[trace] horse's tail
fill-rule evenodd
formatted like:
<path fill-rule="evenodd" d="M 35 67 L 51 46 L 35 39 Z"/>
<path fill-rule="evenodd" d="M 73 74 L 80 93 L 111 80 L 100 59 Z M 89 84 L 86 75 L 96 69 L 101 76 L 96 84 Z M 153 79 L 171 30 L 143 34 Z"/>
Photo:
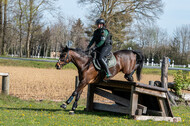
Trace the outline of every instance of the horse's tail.
<path fill-rule="evenodd" d="M 133 53 L 137 54 L 136 64 L 138 65 L 136 69 L 136 73 L 137 79 L 139 82 L 141 78 L 141 72 L 143 67 L 143 63 L 144 57 L 141 51 L 133 51 Z"/>

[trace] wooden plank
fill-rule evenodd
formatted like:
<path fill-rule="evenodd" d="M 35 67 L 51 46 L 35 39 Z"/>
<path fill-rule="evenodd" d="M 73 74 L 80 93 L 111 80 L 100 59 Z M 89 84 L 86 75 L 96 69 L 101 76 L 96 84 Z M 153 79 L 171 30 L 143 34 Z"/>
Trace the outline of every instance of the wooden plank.
<path fill-rule="evenodd" d="M 156 91 L 167 92 L 167 89 L 161 87 L 153 86 L 141 83 L 137 82 L 135 85 L 135 86 L 140 87 L 142 87 L 148 89 L 155 90 Z"/>
<path fill-rule="evenodd" d="M 169 117 L 155 116 L 143 116 L 135 115 L 134 118 L 136 120 L 148 120 L 159 121 L 163 121 L 176 122 L 181 122 L 181 117 Z"/>
<path fill-rule="evenodd" d="M 130 110 L 129 112 L 129 107 L 126 107 L 115 104 L 116 105 L 112 105 L 97 103 L 93 103 L 94 109 L 95 110 L 99 110 L 113 112 L 125 114 L 129 114 Z"/>
<path fill-rule="evenodd" d="M 147 115 L 160 116 L 164 117 L 163 116 L 164 113 L 161 111 L 151 110 L 147 110 Z"/>
<path fill-rule="evenodd" d="M 95 88 L 93 84 L 89 84 L 88 86 L 87 99 L 86 110 L 89 111 L 93 111 L 93 107 L 94 93 L 94 88 Z"/>
<path fill-rule="evenodd" d="M 130 101 L 124 98 L 118 96 L 105 91 L 99 88 L 96 88 L 94 92 L 96 94 L 106 98 L 114 101 L 122 105 L 129 107 L 130 103 Z"/>
<path fill-rule="evenodd" d="M 9 76 L 9 74 L 7 73 L 0 73 L 0 76 Z"/>
<path fill-rule="evenodd" d="M 152 90 L 139 87 L 136 87 L 135 90 L 136 92 L 150 95 L 158 97 L 166 98 L 166 94 L 163 92 Z"/>
<path fill-rule="evenodd" d="M 118 88 L 127 89 L 131 89 L 131 86 L 136 84 L 136 82 L 121 81 L 115 80 L 106 80 L 108 81 L 104 81 L 97 84 L 94 84 L 98 86 L 98 85 L 111 87 Z"/>
<path fill-rule="evenodd" d="M 168 113 L 167 109 L 164 103 L 164 100 L 166 99 L 161 98 L 157 98 L 158 100 L 159 105 L 160 109 L 163 114 L 161 116 L 167 117 L 166 116 L 168 115 L 165 113 Z"/>
<path fill-rule="evenodd" d="M 168 116 L 173 117 L 174 117 L 170 104 L 169 100 L 168 95 L 166 95 L 167 99 L 166 97 L 166 104 L 168 107 Z"/>
<path fill-rule="evenodd" d="M 143 111 L 142 109 L 137 109 L 137 111 L 136 115 L 142 115 Z"/>
<path fill-rule="evenodd" d="M 145 114 L 147 113 L 147 107 L 143 105 L 139 104 L 137 106 L 138 109 L 142 109 L 142 113 Z"/>
<path fill-rule="evenodd" d="M 131 94 L 130 107 L 130 116 L 132 116 L 136 114 L 137 107 L 138 103 L 138 93 L 135 92 L 135 88 L 137 87 L 133 86 L 132 86 L 131 90 Z"/>

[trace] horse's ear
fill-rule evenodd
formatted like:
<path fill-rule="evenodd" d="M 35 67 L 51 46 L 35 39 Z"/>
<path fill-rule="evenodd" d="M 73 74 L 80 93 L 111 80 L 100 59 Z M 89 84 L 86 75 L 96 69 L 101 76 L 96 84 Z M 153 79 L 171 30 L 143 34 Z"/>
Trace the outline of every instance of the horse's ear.
<path fill-rule="evenodd" d="M 63 49 L 64 48 L 62 42 L 61 45 L 61 49 Z"/>
<path fill-rule="evenodd" d="M 68 50 L 68 46 L 66 45 L 65 49 Z"/>

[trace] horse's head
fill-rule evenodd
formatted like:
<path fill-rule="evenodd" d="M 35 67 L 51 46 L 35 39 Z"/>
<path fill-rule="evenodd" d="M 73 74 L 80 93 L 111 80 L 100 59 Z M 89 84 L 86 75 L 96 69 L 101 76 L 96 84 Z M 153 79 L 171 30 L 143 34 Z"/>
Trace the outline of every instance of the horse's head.
<path fill-rule="evenodd" d="M 60 53 L 60 57 L 58 61 L 59 62 L 57 62 L 55 67 L 58 69 L 62 69 L 60 68 L 62 67 L 70 62 L 69 49 L 67 46 L 64 48 L 63 47 Z"/>

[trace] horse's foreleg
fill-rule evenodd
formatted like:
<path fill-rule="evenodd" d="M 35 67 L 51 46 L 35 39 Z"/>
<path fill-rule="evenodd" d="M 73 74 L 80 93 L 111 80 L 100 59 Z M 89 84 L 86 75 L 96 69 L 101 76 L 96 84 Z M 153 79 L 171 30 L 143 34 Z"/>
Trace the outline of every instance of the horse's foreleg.
<path fill-rule="evenodd" d="M 72 110 L 75 111 L 78 105 L 78 103 L 77 105 L 79 98 L 80 100 L 80 94 L 81 96 L 82 92 L 81 90 L 77 95 L 75 99 L 75 101 L 72 107 Z"/>
<path fill-rule="evenodd" d="M 82 83 L 84 82 L 82 80 L 79 84 L 79 85 L 69 98 L 67 101 L 60 106 L 61 107 L 65 109 L 66 109 L 67 105 L 70 104 L 70 103 L 73 99 L 76 95 L 77 96 L 73 105 L 72 111 L 73 109 L 74 111 L 77 107 L 77 103 L 80 97 L 81 92 L 82 94 L 83 89 L 86 85 L 86 83 Z"/>
<path fill-rule="evenodd" d="M 78 84 L 80 85 L 76 88 L 75 92 L 76 90 L 77 93 L 74 104 L 73 103 L 72 110 L 75 111 L 76 110 L 78 101 L 80 98 L 81 93 L 82 95 L 83 90 L 86 85 L 87 84 L 83 82 L 85 81 L 80 81 L 82 82 Z"/>
<path fill-rule="evenodd" d="M 66 109 L 67 105 L 70 104 L 70 103 L 77 94 L 77 93 L 78 92 L 74 91 L 67 101 L 60 106 L 62 108 Z"/>

